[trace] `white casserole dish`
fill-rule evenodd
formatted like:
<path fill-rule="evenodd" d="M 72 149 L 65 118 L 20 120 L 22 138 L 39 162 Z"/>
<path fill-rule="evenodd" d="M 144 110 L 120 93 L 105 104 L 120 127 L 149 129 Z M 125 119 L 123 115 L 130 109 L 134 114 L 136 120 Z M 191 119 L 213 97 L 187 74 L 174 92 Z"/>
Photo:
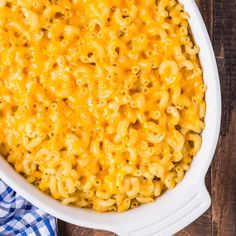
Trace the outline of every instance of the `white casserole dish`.
<path fill-rule="evenodd" d="M 221 106 L 221 99 L 219 79 L 215 58 L 209 37 L 205 26 L 194 0 L 180 0 L 184 5 L 186 10 L 190 15 L 189 23 L 196 43 L 200 46 L 200 59 L 204 74 L 204 80 L 208 88 L 206 94 L 207 112 L 205 120 L 206 127 L 202 135 L 203 139 L 202 146 L 197 156 L 195 157 L 190 169 L 181 183 L 177 185 L 175 189 L 167 191 L 165 194 L 152 204 L 147 204 L 123 213 L 97 213 L 91 210 L 72 207 L 68 206 L 64 206 L 59 202 L 46 195 L 28 183 L 23 177 L 16 173 L 10 165 L 2 158 L 0 158 L 0 177 L 12 188 L 30 202 L 45 211 L 65 221 L 81 226 L 107 230 L 114 232 L 122 236 L 170 235 L 175 233 L 191 223 L 210 207 L 211 200 L 204 183 L 205 176 L 213 157 L 217 142 L 220 128 Z"/>

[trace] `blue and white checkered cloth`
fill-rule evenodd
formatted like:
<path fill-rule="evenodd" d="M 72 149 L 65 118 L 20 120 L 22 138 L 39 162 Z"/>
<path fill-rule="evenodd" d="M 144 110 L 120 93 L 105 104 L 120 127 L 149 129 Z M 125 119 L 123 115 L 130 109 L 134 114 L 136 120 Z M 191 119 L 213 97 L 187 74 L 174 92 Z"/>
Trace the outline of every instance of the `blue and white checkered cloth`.
<path fill-rule="evenodd" d="M 0 179 L 0 236 L 57 236 L 57 226 L 56 219 L 40 210 L 31 204 L 16 193 L 9 187 Z"/>

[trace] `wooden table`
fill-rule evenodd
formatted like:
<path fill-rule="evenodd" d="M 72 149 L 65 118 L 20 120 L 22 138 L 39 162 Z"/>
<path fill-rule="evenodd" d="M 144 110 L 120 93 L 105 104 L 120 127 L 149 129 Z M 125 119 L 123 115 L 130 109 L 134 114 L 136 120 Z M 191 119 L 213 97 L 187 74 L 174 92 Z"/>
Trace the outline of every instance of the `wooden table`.
<path fill-rule="evenodd" d="M 236 0 L 198 0 L 197 2 L 206 24 L 212 41 L 217 59 L 221 81 L 223 104 L 223 110 L 221 134 L 213 162 L 207 174 L 206 183 L 212 198 L 212 204 L 210 209 L 196 221 L 186 228 L 177 234 L 177 236 L 206 236 L 210 235 L 215 236 L 232 236 L 236 235 Z M 61 221 L 59 221 L 59 236 L 110 236 L 115 234 L 112 233 L 75 226 Z"/>

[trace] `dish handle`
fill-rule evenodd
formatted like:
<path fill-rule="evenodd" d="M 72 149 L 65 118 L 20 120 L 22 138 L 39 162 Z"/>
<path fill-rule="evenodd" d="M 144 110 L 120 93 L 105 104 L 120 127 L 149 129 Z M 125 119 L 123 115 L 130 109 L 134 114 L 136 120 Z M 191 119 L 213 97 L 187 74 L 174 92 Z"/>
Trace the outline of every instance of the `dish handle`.
<path fill-rule="evenodd" d="M 165 236 L 172 235 L 185 227 L 191 223 L 199 217 L 209 208 L 211 203 L 211 199 L 204 182 L 202 185 L 193 186 L 190 190 L 186 196 L 186 192 L 183 194 L 182 199 L 178 199 L 182 203 L 177 207 L 169 214 L 162 219 L 155 222 L 150 223 L 150 224 L 137 229 L 131 229 L 125 228 L 116 229 L 116 233 L 120 236 L 146 236 L 150 235 L 155 236 Z"/>

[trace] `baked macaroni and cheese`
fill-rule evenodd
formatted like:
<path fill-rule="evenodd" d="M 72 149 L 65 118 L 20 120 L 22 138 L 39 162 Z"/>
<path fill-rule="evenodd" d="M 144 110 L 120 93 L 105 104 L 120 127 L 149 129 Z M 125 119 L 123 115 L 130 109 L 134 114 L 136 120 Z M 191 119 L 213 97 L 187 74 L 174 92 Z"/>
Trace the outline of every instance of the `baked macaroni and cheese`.
<path fill-rule="evenodd" d="M 194 43 L 191 37 L 188 22 L 188 15 L 176 0 L 0 0 L 0 153 L 21 174 L 31 183 L 44 192 L 63 203 L 85 208 L 92 208 L 98 212 L 113 211 L 121 212 L 155 200 L 164 191 L 175 187 L 183 178 L 191 163 L 201 146 L 201 133 L 204 127 L 204 119 L 206 108 L 204 97 L 206 91 L 198 58 L 199 48 Z"/>

